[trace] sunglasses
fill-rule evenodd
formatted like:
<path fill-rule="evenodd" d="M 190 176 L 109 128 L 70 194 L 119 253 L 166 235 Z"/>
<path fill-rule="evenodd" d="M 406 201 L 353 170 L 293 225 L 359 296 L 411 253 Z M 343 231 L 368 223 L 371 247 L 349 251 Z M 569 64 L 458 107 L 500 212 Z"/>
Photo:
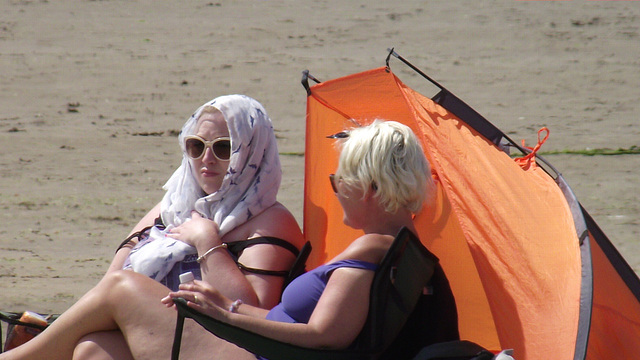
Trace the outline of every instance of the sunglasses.
<path fill-rule="evenodd" d="M 187 154 L 191 159 L 197 160 L 203 157 L 208 147 L 210 147 L 214 155 L 218 160 L 227 161 L 230 159 L 231 151 L 230 137 L 222 137 L 211 141 L 207 141 L 196 135 L 195 135 L 185 137 L 185 146 Z"/>

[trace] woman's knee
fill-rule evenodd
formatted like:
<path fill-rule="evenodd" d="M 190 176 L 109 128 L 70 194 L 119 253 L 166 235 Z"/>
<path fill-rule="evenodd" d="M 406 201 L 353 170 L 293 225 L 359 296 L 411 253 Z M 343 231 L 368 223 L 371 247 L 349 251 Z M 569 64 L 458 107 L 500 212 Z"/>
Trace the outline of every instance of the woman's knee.
<path fill-rule="evenodd" d="M 127 344 L 122 334 L 118 331 L 104 331 L 90 334 L 85 336 L 79 341 L 74 350 L 73 356 L 73 360 L 125 360 L 129 359 L 134 360 L 130 352 Z"/>
<path fill-rule="evenodd" d="M 156 281 L 144 275 L 128 270 L 119 270 L 108 273 L 100 282 L 101 290 L 106 299 L 113 300 L 117 303 L 122 302 L 132 304 L 137 298 L 147 299 L 165 296 L 170 290 Z"/>
<path fill-rule="evenodd" d="M 97 360 L 101 359 L 104 360 L 112 360 L 108 357 L 99 355 L 106 355 L 102 348 L 94 342 L 86 338 L 82 338 L 78 343 L 75 348 L 73 354 L 73 360 Z"/>
<path fill-rule="evenodd" d="M 128 270 L 118 270 L 110 272 L 104 276 L 99 285 L 103 287 L 105 291 L 112 295 L 119 296 L 124 296 L 137 293 L 142 287 L 141 282 L 152 280 L 147 277 Z"/>

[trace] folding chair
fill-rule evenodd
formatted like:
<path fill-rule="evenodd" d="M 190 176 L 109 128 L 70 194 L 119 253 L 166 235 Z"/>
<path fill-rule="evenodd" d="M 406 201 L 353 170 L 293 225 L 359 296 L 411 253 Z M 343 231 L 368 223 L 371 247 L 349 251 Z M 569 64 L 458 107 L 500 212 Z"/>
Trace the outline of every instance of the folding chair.
<path fill-rule="evenodd" d="M 397 348 L 394 342 L 407 323 L 422 323 L 423 319 L 407 322 L 411 315 L 427 313 L 434 316 L 455 314 L 455 302 L 449 303 L 449 311 L 440 312 L 433 307 L 439 302 L 430 300 L 441 298 L 453 301 L 453 297 L 439 265 L 437 257 L 427 250 L 409 230 L 405 228 L 399 232 L 375 274 L 371 288 L 369 314 L 364 327 L 353 346 L 345 350 L 333 350 L 306 348 L 271 339 L 213 319 L 187 306 L 183 299 L 175 299 L 178 312 L 178 318 L 171 359 L 178 360 L 184 320 L 188 317 L 193 319 L 210 332 L 251 352 L 271 359 L 294 360 L 359 359 L 400 358 L 396 352 L 384 350 Z M 442 333 L 443 341 L 458 339 L 457 317 L 454 315 L 451 323 Z M 429 343 L 428 335 L 417 345 L 415 351 Z M 432 280 L 435 273 L 439 274 L 436 285 Z M 421 306 L 432 307 L 425 310 Z M 428 326 L 436 324 L 421 324 Z"/>

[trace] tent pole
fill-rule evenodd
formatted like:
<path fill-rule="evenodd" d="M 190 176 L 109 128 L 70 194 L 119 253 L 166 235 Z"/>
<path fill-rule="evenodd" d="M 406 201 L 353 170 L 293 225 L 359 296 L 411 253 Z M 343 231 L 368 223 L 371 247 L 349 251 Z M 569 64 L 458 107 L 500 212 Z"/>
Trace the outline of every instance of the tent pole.
<path fill-rule="evenodd" d="M 302 77 L 301 82 L 302 86 L 306 89 L 307 95 L 307 96 L 311 96 L 311 92 L 308 80 L 310 79 L 316 82 L 316 83 L 320 83 L 321 82 L 309 73 L 309 70 L 303 70 L 302 73 Z"/>
<path fill-rule="evenodd" d="M 389 59 L 391 55 L 392 55 L 398 59 L 411 68 L 441 90 L 445 90 L 446 89 L 437 82 L 411 63 L 396 52 L 395 53 L 394 48 L 389 48 L 391 49 L 386 49 L 389 51 L 389 55 L 387 57 L 386 62 L 388 69 L 389 67 Z"/>

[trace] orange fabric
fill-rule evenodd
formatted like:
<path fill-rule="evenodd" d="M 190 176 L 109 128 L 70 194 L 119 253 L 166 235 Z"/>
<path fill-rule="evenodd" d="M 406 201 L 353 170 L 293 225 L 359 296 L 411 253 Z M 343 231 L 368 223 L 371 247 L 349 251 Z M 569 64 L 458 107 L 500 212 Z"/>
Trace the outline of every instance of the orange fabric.
<path fill-rule="evenodd" d="M 459 220 L 453 212 L 448 199 L 442 188 L 442 184 L 438 180 L 437 185 L 437 197 L 433 204 L 421 212 L 414 220 L 419 226 L 419 235 L 421 240 L 433 253 L 437 255 L 451 282 L 452 290 L 456 297 L 460 327 L 460 334 L 462 339 L 472 339 L 490 349 L 499 349 L 500 345 L 486 295 L 478 274 L 472 255 L 459 225 Z M 456 281 L 452 279 L 467 279 L 467 281 Z M 477 331 L 473 329 L 485 329 L 485 331 Z"/>
<path fill-rule="evenodd" d="M 640 355 L 640 305 L 635 297 L 619 276 L 596 242 L 590 237 L 594 285 L 593 310 L 586 360 L 637 359 Z"/>
<path fill-rule="evenodd" d="M 324 137 L 353 126 L 348 117 L 364 125 L 377 118 L 400 121 L 411 127 L 420 139 L 438 180 L 439 192 L 438 200 L 415 218 L 421 240 L 440 258 L 449 279 L 458 305 L 461 335 L 490 349 L 514 348 L 518 360 L 546 358 L 573 360 L 579 306 L 581 274 L 579 247 L 572 216 L 561 192 L 553 180 L 533 163 L 526 170 L 449 112 L 406 86 L 383 67 L 312 86 L 307 108 L 304 232 L 315 248 L 309 263 L 314 267 L 340 253 L 360 232 L 342 225 L 342 212 L 328 181 L 328 174 L 336 171 L 337 151 L 332 140 Z"/>
<path fill-rule="evenodd" d="M 526 172 L 509 157 L 443 109 L 427 99 L 418 99 L 425 110 L 421 123 L 433 166 L 440 175 L 451 199 L 451 204 L 459 219 L 488 298 L 501 348 L 514 348 L 516 359 L 537 359 L 541 358 L 572 359 L 575 336 L 577 332 L 581 277 L 579 246 L 571 213 L 562 193 L 553 180 L 533 163 Z"/>

